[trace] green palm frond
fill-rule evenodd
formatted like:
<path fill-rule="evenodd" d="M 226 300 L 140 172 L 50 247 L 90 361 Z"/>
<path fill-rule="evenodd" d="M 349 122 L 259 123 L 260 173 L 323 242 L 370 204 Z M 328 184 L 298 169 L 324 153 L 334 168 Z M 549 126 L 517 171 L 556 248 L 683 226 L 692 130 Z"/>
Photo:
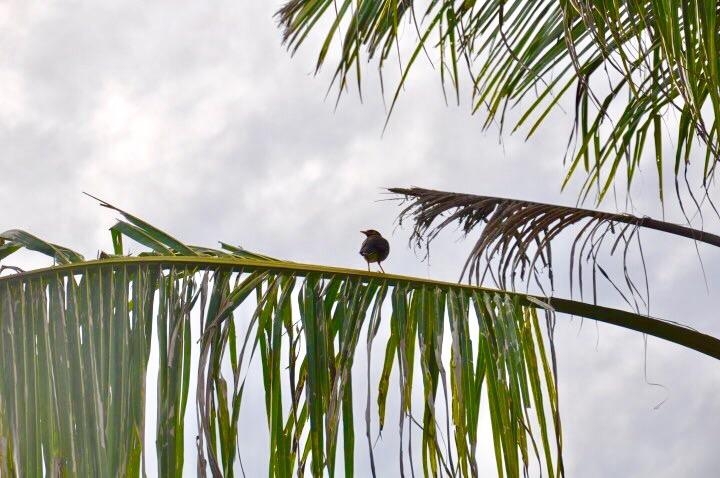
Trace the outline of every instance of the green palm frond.
<path fill-rule="evenodd" d="M 198 449 L 198 475 L 233 476 L 238 467 L 243 443 L 256 438 L 240 421 L 244 390 L 261 380 L 265 395 L 265 420 L 269 433 L 269 476 L 354 474 L 358 388 L 351 374 L 359 347 L 366 350 L 365 433 L 372 467 L 374 441 L 385 425 L 385 410 L 396 405 L 401 415 L 400 435 L 419 425 L 422 429 L 421 450 L 413 456 L 428 474 L 476 476 L 481 407 L 488 408 L 498 475 L 518 478 L 536 460 L 546 476 L 563 475 L 560 420 L 552 360 L 548 359 L 538 313 L 553 321 L 555 311 L 603 320 L 652 334 L 720 358 L 720 341 L 673 324 L 625 312 L 559 299 L 550 299 L 478 287 L 277 260 L 232 247 L 219 250 L 184 245 L 170 235 L 118 209 L 125 219 L 112 228 L 114 254 L 94 261 L 69 261 L 49 268 L 0 277 L 0 363 L 4 371 L 0 385 L 0 468 L 10 476 L 40 476 L 43 470 L 63 476 L 139 476 L 149 451 L 145 437 L 146 376 L 153 334 L 157 337 L 158 356 L 157 409 L 156 451 L 160 476 L 181 476 L 187 449 Z M 197 376 L 196 407 L 199 431 L 197 441 L 188 437 L 184 425 L 192 373 Z M 54 258 L 70 249 L 38 245 L 33 235 L 14 234 L 9 243 L 21 247 L 25 241 Z M 123 256 L 122 238 L 140 238 L 154 249 L 138 257 Z M 371 359 L 381 336 L 385 351 L 380 379 L 371 379 Z M 392 374 L 399 378 L 399 404 L 387 403 Z M 259 359 L 263 377 L 248 377 L 250 362 Z M 422 388 L 424 400 L 419 407 L 411 398 L 413 388 Z M 192 358 L 193 336 L 200 336 L 196 363 Z M 371 414 L 373 396 L 378 408 Z"/>
<path fill-rule="evenodd" d="M 519 116 L 512 129 L 524 128 L 529 138 L 567 96 L 574 95 L 577 143 L 565 183 L 580 168 L 586 171 L 583 197 L 595 189 L 599 202 L 624 168 L 626 182 L 631 184 L 645 150 L 652 149 L 659 177 L 659 194 L 663 198 L 664 131 L 675 135 L 674 170 L 676 177 L 690 157 L 692 146 L 696 141 L 703 145 L 705 180 L 711 176 L 720 151 L 718 120 L 720 109 L 720 71 L 718 7 L 714 1 L 694 0 L 678 3 L 665 0 L 635 0 L 626 2 L 537 0 L 499 1 L 482 0 L 413 2 L 393 0 L 290 0 L 276 13 L 287 45 L 293 53 L 317 29 L 323 42 L 317 57 L 317 68 L 338 56 L 330 53 L 334 43 L 338 42 L 339 56 L 334 76 L 342 91 L 353 74 L 361 85 L 362 55 L 378 59 L 381 72 L 387 60 L 399 50 L 401 31 L 415 32 L 411 54 L 402 63 L 401 78 L 392 100 L 393 107 L 418 57 L 434 53 L 442 84 L 455 92 L 459 100 L 462 78 L 467 78 L 475 110 L 484 109 L 487 113 L 485 128 L 494 122 L 505 125 L 508 110 L 520 106 Z M 679 126 L 664 126 L 669 114 Z"/>

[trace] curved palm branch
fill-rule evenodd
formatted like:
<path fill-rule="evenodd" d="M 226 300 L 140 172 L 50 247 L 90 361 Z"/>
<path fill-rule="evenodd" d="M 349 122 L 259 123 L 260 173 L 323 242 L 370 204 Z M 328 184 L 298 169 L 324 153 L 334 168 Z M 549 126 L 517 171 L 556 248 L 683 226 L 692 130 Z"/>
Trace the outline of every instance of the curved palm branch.
<path fill-rule="evenodd" d="M 507 111 L 520 105 L 520 115 L 512 131 L 524 127 L 531 136 L 566 95 L 575 94 L 575 132 L 579 138 L 566 180 L 581 167 L 587 172 L 583 195 L 595 189 L 601 201 L 623 163 L 628 184 L 632 181 L 645 147 L 653 147 L 659 178 L 659 192 L 662 200 L 663 140 L 664 118 L 674 113 L 678 125 L 667 129 L 677 135 L 674 154 L 675 176 L 690 157 L 692 142 L 700 140 L 705 152 L 704 175 L 709 179 L 719 154 L 720 70 L 718 8 L 715 1 L 691 0 L 678 5 L 664 0 L 645 0 L 626 2 L 541 0 L 537 1 L 431 1 L 421 7 L 411 0 L 289 0 L 277 13 L 284 40 L 293 53 L 315 30 L 324 29 L 316 68 L 335 57 L 329 52 L 335 42 L 339 43 L 339 58 L 334 77 L 342 90 L 354 73 L 360 88 L 363 50 L 369 58 L 378 57 L 381 71 L 396 50 L 406 23 L 416 33 L 414 50 L 401 67 L 401 78 L 393 97 L 393 107 L 413 65 L 421 55 L 436 52 L 437 68 L 444 87 L 454 90 L 459 102 L 461 78 L 466 71 L 471 88 L 475 111 L 483 107 L 488 113 L 485 127 L 496 121 L 504 126 Z"/>
<path fill-rule="evenodd" d="M 597 301 L 596 283 L 598 273 L 607 279 L 632 307 L 639 308 L 638 299 L 648 304 L 647 275 L 644 271 L 644 295 L 629 274 L 626 263 L 632 245 L 636 244 L 643 263 L 640 228 L 656 230 L 720 247 L 720 236 L 687 227 L 650 218 L 512 199 L 439 191 L 414 187 L 388 189 L 406 203 L 399 215 L 399 222 L 410 217 L 414 224 L 410 242 L 419 247 L 427 245 L 447 226 L 458 223 L 465 235 L 483 228 L 465 263 L 461 275 L 480 285 L 489 273 L 501 288 L 515 288 L 518 277 L 527 287 L 533 278 L 542 289 L 539 273 L 541 269 L 547 269 L 551 289 L 553 285 L 553 266 L 551 245 L 554 239 L 567 229 L 575 228 L 576 232 L 570 251 L 570 290 L 574 290 L 573 283 L 577 280 L 579 292 L 583 296 L 583 263 L 588 262 L 591 266 L 593 301 Z M 622 291 L 597 260 L 604 248 L 612 254 L 619 252 L 622 257 L 626 293 Z"/>
<path fill-rule="evenodd" d="M 367 374 L 365 432 L 374 473 L 373 442 L 383 428 L 391 373 L 398 371 L 401 444 L 410 448 L 412 428 L 421 427 L 422 468 L 430 474 L 476 476 L 480 395 L 487 395 L 498 475 L 516 477 L 535 456 L 548 476 L 562 475 L 561 433 L 553 361 L 548 360 L 538 320 L 537 309 L 553 320 L 553 310 L 617 323 L 683 344 L 720 359 L 720 341 L 672 324 L 625 312 L 569 301 L 406 277 L 280 261 L 226 245 L 217 250 L 184 244 L 142 220 L 120 211 L 126 217 L 112 228 L 114 254 L 102 253 L 100 260 L 84 261 L 81 255 L 21 232 L 0 234 L 11 244 L 43 251 L 61 264 L 52 267 L 0 278 L 0 360 L 4 371 L 0 384 L 0 468 L 5 476 L 53 474 L 76 476 L 120 475 L 137 476 L 143 469 L 146 374 L 153 333 L 157 335 L 158 360 L 156 453 L 161 476 L 181 476 L 187 445 L 184 424 L 192 368 L 197 370 L 198 475 L 233 476 L 246 435 L 239 418 L 250 362 L 259 355 L 266 400 L 265 417 L 270 436 L 268 473 L 272 476 L 335 474 L 341 452 L 344 475 L 353 475 L 356 401 L 351 373 L 362 333 L 366 329 Z M 370 367 L 374 344 L 383 325 L 390 328 L 377 390 L 371 394 Z M 147 244 L 151 251 L 138 257 L 124 256 L 123 237 Z M 419 372 L 424 400 L 416 417 L 411 394 L 415 372 Z M 194 330 L 200 335 L 198 364 L 191 363 Z M 371 419 L 371 396 L 377 396 L 377 422 Z M 337 451 L 341 430 L 343 451 Z"/>

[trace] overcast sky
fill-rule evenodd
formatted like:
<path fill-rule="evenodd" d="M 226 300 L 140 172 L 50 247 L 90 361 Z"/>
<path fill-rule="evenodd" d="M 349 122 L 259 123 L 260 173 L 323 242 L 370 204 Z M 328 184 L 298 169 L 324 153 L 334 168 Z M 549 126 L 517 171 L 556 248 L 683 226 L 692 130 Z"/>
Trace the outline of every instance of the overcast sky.
<path fill-rule="evenodd" d="M 0 5 L 0 230 L 21 228 L 94 257 L 99 249 L 110 249 L 108 229 L 115 216 L 81 194 L 84 190 L 137 214 L 189 243 L 213 246 L 220 240 L 296 261 L 365 268 L 357 251 L 362 238 L 358 231 L 372 226 L 392 241 L 392 255 L 385 265 L 387 272 L 456 280 L 469 245 L 450 232 L 435 246 L 430 267 L 405 246 L 410 231 L 395 228 L 396 205 L 384 200 L 383 186 L 416 186 L 536 200 L 573 205 L 576 189 L 560 193 L 563 154 L 572 118 L 559 111 L 529 143 L 519 135 L 498 138 L 498 130 L 481 131 L 483 116 L 470 117 L 468 104 L 445 106 L 436 72 L 421 64 L 406 87 L 385 134 L 381 134 L 385 115 L 372 64 L 366 70 L 367 83 L 362 104 L 354 93 L 344 96 L 336 110 L 333 94 L 325 100 L 330 70 L 314 77 L 314 49 L 304 48 L 292 59 L 283 47 L 272 15 L 282 2 L 99 2 L 46 2 L 4 1 Z M 598 477 L 615 476 L 716 476 L 720 461 L 720 366 L 712 359 L 653 338 L 648 339 L 647 379 L 664 385 L 665 389 L 646 384 L 643 336 L 614 327 L 558 317 L 559 386 L 568 476 Z M 650 267 L 653 315 L 684 323 L 720 337 L 717 303 L 720 254 L 705 247 L 699 248 L 709 283 L 707 292 L 694 244 L 645 234 L 645 254 Z M 637 215 L 660 216 L 653 163 L 649 161 L 632 195 Z M 669 204 L 666 217 L 678 220 L 677 208 Z M 25 265 L 45 264 L 45 260 L 22 257 Z M 704 227 L 718 231 L 718 223 L 708 216 Z M 606 304 L 623 307 L 617 297 L 608 297 Z M 357 440 L 358 455 L 365 455 L 364 441 Z M 609 201 L 602 208 L 616 210 Z"/>

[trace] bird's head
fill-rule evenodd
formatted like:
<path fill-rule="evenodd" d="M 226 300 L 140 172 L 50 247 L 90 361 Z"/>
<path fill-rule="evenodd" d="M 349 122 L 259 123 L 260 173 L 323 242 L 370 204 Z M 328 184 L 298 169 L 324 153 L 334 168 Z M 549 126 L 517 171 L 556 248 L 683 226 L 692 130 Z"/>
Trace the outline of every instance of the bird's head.
<path fill-rule="evenodd" d="M 381 235 L 378 231 L 371 229 L 367 229 L 369 230 L 359 231 L 364 234 L 368 237 L 377 236 L 381 236 Z"/>

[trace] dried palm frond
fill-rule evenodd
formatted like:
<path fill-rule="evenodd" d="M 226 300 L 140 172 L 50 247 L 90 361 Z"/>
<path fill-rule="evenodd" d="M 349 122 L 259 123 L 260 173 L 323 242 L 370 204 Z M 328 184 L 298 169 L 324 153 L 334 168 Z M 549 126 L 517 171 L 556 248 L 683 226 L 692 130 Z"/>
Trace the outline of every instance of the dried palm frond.
<path fill-rule="evenodd" d="M 558 235 L 573 226 L 578 227 L 570 252 L 570 286 L 573 291 L 573 281 L 577 278 L 579 291 L 583 294 L 583 262 L 591 263 L 593 297 L 596 301 L 596 277 L 598 273 L 607 279 L 630 304 L 638 308 L 637 297 L 647 305 L 647 278 L 645 273 L 644 299 L 625 266 L 631 244 L 635 241 L 643 258 L 638 229 L 645 228 L 665 232 L 720 247 L 720 236 L 683 226 L 649 218 L 519 200 L 431 190 L 415 187 L 388 189 L 408 202 L 399 215 L 399 222 L 411 217 L 414 223 L 410 241 L 419 247 L 428 244 L 448 225 L 458 222 L 464 234 L 480 233 L 462 269 L 461 276 L 480 285 L 488 273 L 502 289 L 515 288 L 518 278 L 527 287 L 531 279 L 535 279 L 538 285 L 543 288 L 539 272 L 546 268 L 551 289 L 554 281 L 551 243 Z M 597 260 L 604 245 L 608 247 L 610 254 L 621 251 L 626 289 L 625 295 Z"/>

